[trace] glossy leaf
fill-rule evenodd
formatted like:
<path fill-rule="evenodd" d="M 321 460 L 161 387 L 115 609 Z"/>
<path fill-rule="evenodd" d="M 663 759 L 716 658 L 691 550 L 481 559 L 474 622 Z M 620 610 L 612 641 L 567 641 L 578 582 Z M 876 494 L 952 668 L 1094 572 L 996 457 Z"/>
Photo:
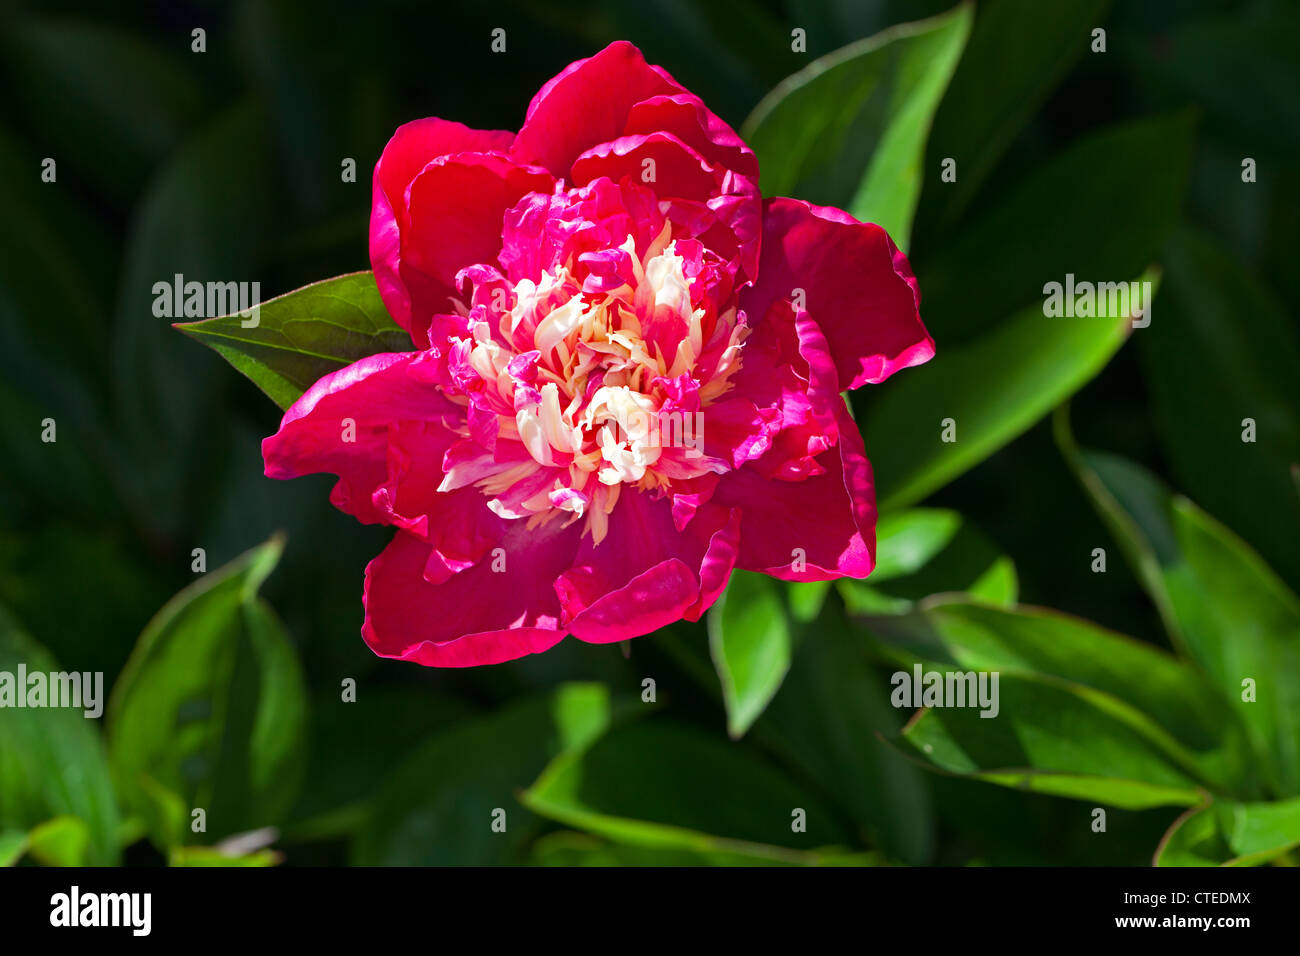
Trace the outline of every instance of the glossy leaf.
<path fill-rule="evenodd" d="M 626 723 L 603 736 L 586 749 L 568 752 L 555 759 L 522 797 L 526 806 L 545 817 L 620 843 L 653 848 L 768 855 L 785 862 L 813 862 L 809 851 L 846 841 L 847 835 L 835 817 L 801 788 L 743 748 L 678 725 L 655 719 Z M 796 810 L 806 813 L 806 832 L 794 832 Z"/>
<path fill-rule="evenodd" d="M 1015 603 L 1018 587 L 1014 563 L 956 511 L 923 508 L 882 514 L 877 526 L 877 567 L 866 581 L 845 579 L 836 583 L 851 616 L 908 612 L 918 600 L 940 592 L 963 592 L 991 603 L 1009 605 Z"/>
<path fill-rule="evenodd" d="M 790 666 L 790 626 L 777 584 L 767 576 L 736 570 L 722 598 L 710 611 L 708 621 L 711 653 L 720 681 L 728 717 L 728 731 L 733 740 L 742 737 L 777 692 Z"/>
<path fill-rule="evenodd" d="M 880 224 L 904 250 L 908 245 L 912 216 L 922 187 L 922 161 L 931 121 L 959 59 L 973 20 L 973 6 L 964 3 L 947 14 L 924 21 L 895 27 L 818 59 L 780 84 L 757 106 L 741 130 L 759 158 L 764 195 L 793 196 L 816 203 L 844 208 L 858 219 Z"/>
<path fill-rule="evenodd" d="M 1194 805 L 1203 801 L 1204 790 L 1169 758 L 1160 733 L 1142 715 L 1107 696 L 1067 682 L 1007 673 L 999 676 L 995 718 L 982 718 L 980 708 L 965 706 L 924 709 L 905 729 L 903 737 L 927 759 L 946 772 L 1004 786 L 1135 809 L 1166 805 Z M 948 673 L 942 668 L 928 667 L 925 672 Z"/>
<path fill-rule="evenodd" d="M 147 626 L 114 690 L 109 709 L 109 742 L 115 779 L 130 808 L 148 821 L 152 838 L 162 848 L 180 843 L 193 809 L 204 809 L 208 837 L 218 837 L 277 823 L 294 800 L 305 753 L 306 701 L 301 670 L 292 644 L 270 606 L 256 593 L 279 559 L 284 543 L 275 537 L 180 592 Z"/>
<path fill-rule="evenodd" d="M 1154 862 L 1158 866 L 1254 865 L 1271 862 L 1300 844 L 1300 798 L 1272 803 L 1248 803 L 1218 802 L 1190 811 L 1174 822 L 1156 852 Z"/>
<path fill-rule="evenodd" d="M 1260 764 L 1259 777 L 1274 795 L 1285 798 L 1300 791 L 1300 670 L 1300 601 L 1248 545 L 1185 498 L 1172 494 L 1160 481 L 1138 466 L 1114 456 L 1076 450 L 1063 415 L 1057 421 L 1058 436 L 1090 495 L 1122 546 L 1160 612 L 1174 641 L 1201 667 L 1247 729 Z"/>
<path fill-rule="evenodd" d="M 907 376 L 888 384 L 859 418 L 872 461 L 882 510 L 901 508 L 916 503 L 1017 437 L 1100 371 L 1128 337 L 1132 325 L 1129 315 L 1087 318 L 1047 317 L 1041 303 L 1031 306 L 973 344 L 940 350 L 923 376 Z M 955 441 L 942 440 L 946 419 L 955 427 Z M 1148 274 L 1141 281 L 1154 281 L 1154 277 Z"/>
<path fill-rule="evenodd" d="M 285 410 L 319 378 L 369 355 L 382 352 L 409 351 L 413 348 L 409 336 L 388 316 L 370 271 L 335 277 L 312 284 L 263 303 L 255 327 L 245 328 L 242 323 L 254 321 L 238 313 L 177 326 L 184 332 L 211 347 Z"/>
<path fill-rule="evenodd" d="M 84 861 L 93 866 L 116 864 L 119 853 L 116 837 L 118 809 L 102 744 L 95 721 L 84 716 L 86 710 L 61 707 L 18 708 L 9 701 L 0 710 L 0 831 L 16 830 L 25 832 L 55 817 L 79 818 L 88 835 Z M 45 650 L 21 632 L 7 612 L 0 608 L 0 672 L 10 675 L 15 684 L 19 665 L 25 666 L 28 674 L 58 672 L 61 668 Z M 26 693 L 27 688 L 11 687 L 13 693 Z"/>
<path fill-rule="evenodd" d="M 927 602 L 923 611 L 906 618 L 873 618 L 867 625 L 894 650 L 905 665 L 921 662 L 960 671 L 997 672 L 1004 681 L 1012 675 L 1068 685 L 1070 697 L 1119 717 L 1144 736 L 1169 760 L 1210 787 L 1230 788 L 1247 772 L 1242 729 L 1225 701 L 1194 668 L 1151 646 L 1059 612 L 1034 608 L 1006 609 L 951 599 L 944 603 Z M 1074 771 L 1072 766 L 1055 766 L 1056 771 Z M 1002 705 L 1002 721 L 1009 705 Z"/>

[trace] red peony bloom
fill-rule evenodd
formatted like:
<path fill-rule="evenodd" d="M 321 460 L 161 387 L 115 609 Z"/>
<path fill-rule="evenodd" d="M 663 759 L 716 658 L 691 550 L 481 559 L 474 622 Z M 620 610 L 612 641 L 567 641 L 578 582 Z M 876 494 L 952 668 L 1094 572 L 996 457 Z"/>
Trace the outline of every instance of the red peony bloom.
<path fill-rule="evenodd" d="M 917 313 L 919 293 L 907 260 L 881 228 L 795 199 L 761 199 L 756 158 L 734 131 L 632 45 L 621 41 L 566 69 L 537 92 L 519 132 L 480 131 L 434 117 L 405 124 L 392 137 L 375 168 L 369 251 L 379 289 L 392 317 L 411 333 L 413 351 L 374 355 L 319 380 L 286 414 L 277 434 L 263 442 L 267 476 L 284 479 L 319 471 L 339 475 L 331 502 L 363 522 L 396 525 L 396 538 L 366 569 L 364 638 L 377 654 L 437 666 L 486 665 L 545 650 L 569 634 L 594 643 L 640 636 L 679 619 L 696 620 L 721 594 L 734 567 L 801 581 L 865 576 L 873 569 L 875 510 L 871 469 L 841 393 L 931 358 L 934 346 Z"/>

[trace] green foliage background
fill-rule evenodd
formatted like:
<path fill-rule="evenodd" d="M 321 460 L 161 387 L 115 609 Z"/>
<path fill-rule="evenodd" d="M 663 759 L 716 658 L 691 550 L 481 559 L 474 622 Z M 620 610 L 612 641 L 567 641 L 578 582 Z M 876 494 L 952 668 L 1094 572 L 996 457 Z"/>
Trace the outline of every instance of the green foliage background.
<path fill-rule="evenodd" d="M 990 0 L 950 11 L 951 2 L 637 0 L 595 5 L 549 0 L 481 4 L 102 2 L 8 3 L 0 15 L 0 201 L 7 213 L 0 262 L 0 668 L 102 670 L 114 696 L 102 723 L 65 711 L 0 711 L 0 863 L 1148 864 L 1288 863 L 1300 838 L 1300 346 L 1292 303 L 1300 299 L 1300 18 L 1293 3 Z M 365 267 L 370 168 L 394 127 L 433 114 L 488 128 L 517 128 L 532 92 L 562 67 L 619 37 L 632 40 L 747 136 L 759 154 L 765 191 L 841 206 L 888 227 L 912 258 L 938 358 L 852 398 L 882 496 L 880 568 L 865 584 L 790 587 L 740 574 L 705 625 L 677 625 L 618 649 L 567 641 L 544 655 L 473 671 L 435 671 L 377 660 L 360 640 L 362 570 L 392 532 L 360 526 L 327 505 L 330 478 L 264 480 L 258 446 L 280 415 L 256 386 L 151 313 L 153 283 L 173 275 L 261 281 L 264 298 Z M 1001 672 L 1001 715 L 891 708 L 889 674 L 915 665 Z M 1160 287 L 1148 329 L 1114 319 L 1045 319 L 1041 287 L 1070 273 L 1093 282 L 1151 278 Z M 222 353 L 282 401 L 316 374 L 299 355 L 234 345 Z M 348 280 L 354 334 L 338 356 L 387 335 L 362 279 Z M 314 322 L 325 307 L 291 296 L 283 316 Z M 273 825 L 273 847 L 222 840 Z M 195 581 L 190 551 L 202 547 L 213 572 Z M 958 443 L 938 442 L 942 418 L 957 420 Z M 507 54 L 488 51 L 492 28 L 507 29 Z M 342 158 L 356 159 L 358 183 L 340 182 Z M 190 53 L 190 29 L 202 26 L 208 52 Z M 57 183 L 40 181 L 42 158 L 57 159 Z M 791 52 L 792 28 L 807 30 L 807 53 Z M 939 181 L 945 157 L 957 158 L 957 182 Z M 57 443 L 40 441 L 42 419 L 57 420 Z M 1090 52 L 1094 27 L 1107 30 L 1106 53 Z M 1257 160 L 1257 182 L 1242 183 L 1242 158 Z M 357 681 L 357 702 L 340 702 L 343 679 Z M 191 831 L 192 808 L 206 809 L 206 833 Z M 1093 807 L 1107 809 L 1107 832 L 1093 832 Z M 1257 681 L 1256 701 L 1241 701 L 1241 678 Z M 1255 419 L 1257 441 L 1242 443 L 1242 419 Z"/>

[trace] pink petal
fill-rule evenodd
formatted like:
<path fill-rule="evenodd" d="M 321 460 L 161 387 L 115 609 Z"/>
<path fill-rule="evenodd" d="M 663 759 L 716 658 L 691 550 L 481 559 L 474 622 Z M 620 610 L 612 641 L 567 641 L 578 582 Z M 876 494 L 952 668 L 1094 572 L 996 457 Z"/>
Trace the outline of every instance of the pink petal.
<path fill-rule="evenodd" d="M 406 192 L 415 176 L 428 164 L 439 157 L 458 152 L 503 152 L 509 149 L 514 137 L 511 132 L 475 130 L 460 123 L 434 118 L 427 118 L 407 123 L 398 128 L 387 144 L 374 170 L 372 211 L 370 226 L 370 255 L 381 295 L 390 313 L 402 328 L 410 329 L 410 296 L 399 278 L 400 258 L 400 233 L 407 227 Z"/>
<path fill-rule="evenodd" d="M 338 474 L 340 479 L 330 497 L 336 506 L 366 523 L 389 523 L 390 515 L 375 506 L 371 495 L 388 477 L 388 431 L 391 424 L 402 421 L 425 422 L 441 430 L 454 426 L 463 418 L 463 410 L 446 399 L 432 379 L 433 364 L 425 353 L 377 353 L 321 378 L 285 413 L 278 432 L 262 441 L 266 477 L 288 479 L 319 472 Z"/>
<path fill-rule="evenodd" d="M 591 537 L 583 537 L 573 568 L 560 576 L 555 585 L 571 632 L 580 639 L 598 644 L 641 636 L 680 619 L 697 620 L 723 591 L 735 562 L 740 515 L 709 503 L 702 505 L 685 529 L 679 532 L 674 525 L 670 501 L 627 490 L 623 492 L 609 519 L 608 535 L 597 545 Z"/>
<path fill-rule="evenodd" d="M 717 505 L 738 508 L 742 512 L 740 546 L 736 567 L 794 581 L 826 580 L 844 576 L 865 578 L 874 566 L 876 511 L 872 475 L 857 428 L 841 399 L 837 420 L 839 444 L 816 459 L 826 472 L 798 482 L 766 478 L 750 464 L 722 477 L 713 499 Z M 807 566 L 803 571 L 795 570 L 796 548 L 801 550 Z"/>
<path fill-rule="evenodd" d="M 462 667 L 498 663 L 549 649 L 565 636 L 559 603 L 551 582 L 572 563 L 579 531 L 575 526 L 564 530 L 557 521 L 529 532 L 522 522 L 514 522 L 499 544 L 504 553 L 505 570 L 494 572 L 491 554 L 442 583 L 430 583 L 425 572 L 431 557 L 431 546 L 410 534 L 400 531 L 386 549 L 367 566 L 363 601 L 366 613 L 362 631 L 365 641 L 378 656 L 413 661 L 427 666 Z"/>
<path fill-rule="evenodd" d="M 765 201 L 762 246 L 758 282 L 741 296 L 742 305 L 750 315 L 765 315 L 771 303 L 792 298 L 802 288 L 807 311 L 822 329 L 838 370 L 840 391 L 883 381 L 899 369 L 929 361 L 935 347 L 918 314 L 919 292 L 906 259 L 879 225 L 859 223 L 841 210 L 778 197 Z"/>
<path fill-rule="evenodd" d="M 615 139 L 622 135 L 633 107 L 639 102 L 655 96 L 687 93 L 665 70 L 647 64 L 639 50 L 627 41 L 616 41 L 592 57 L 573 63 L 541 88 L 530 104 L 526 118 L 509 153 L 517 162 L 542 166 L 557 177 L 568 178 L 571 165 L 579 155 L 595 146 Z"/>
<path fill-rule="evenodd" d="M 415 177 L 408 190 L 409 223 L 401 235 L 399 278 L 410 298 L 396 306 L 408 308 L 408 326 L 418 347 L 428 347 L 427 330 L 434 314 L 452 311 L 451 298 L 457 295 L 456 276 L 464 267 L 495 261 L 501 249 L 504 213 L 531 191 L 549 192 L 554 184 L 544 171 L 521 167 L 498 155 L 486 153 L 464 153 L 434 161 Z"/>

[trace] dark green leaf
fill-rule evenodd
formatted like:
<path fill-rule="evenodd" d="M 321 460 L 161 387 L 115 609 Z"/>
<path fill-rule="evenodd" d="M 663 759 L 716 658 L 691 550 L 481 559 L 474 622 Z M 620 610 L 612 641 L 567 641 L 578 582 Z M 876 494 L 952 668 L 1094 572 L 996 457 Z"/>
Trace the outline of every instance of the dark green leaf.
<path fill-rule="evenodd" d="M 1275 299 L 1230 254 L 1207 237 L 1186 230 L 1176 235 L 1162 258 L 1167 267 L 1158 321 L 1137 337 L 1158 424 L 1157 433 L 1170 460 L 1177 483 L 1196 502 L 1248 539 L 1293 587 L 1300 587 L 1300 501 L 1288 472 L 1300 459 L 1300 401 L 1297 397 L 1296 374 L 1300 364 L 1300 343 L 1294 322 Z M 1244 418 L 1255 422 L 1255 442 L 1242 442 Z"/>
<path fill-rule="evenodd" d="M 608 690 L 601 684 L 568 684 L 544 698 L 523 701 L 491 715 L 462 722 L 431 737 L 403 763 L 381 788 L 351 849 L 355 865 L 451 865 L 519 862 L 524 846 L 537 829 L 537 820 L 516 801 L 516 794 L 534 778 L 550 757 L 587 744 L 606 729 L 612 715 Z M 401 728 L 379 728 L 379 732 L 401 733 Z"/>
<path fill-rule="evenodd" d="M 571 751 L 555 759 L 522 798 L 535 813 L 618 842 L 645 847 L 765 855 L 784 862 L 815 862 L 810 851 L 844 841 L 846 836 L 837 819 L 799 787 L 745 749 L 661 720 L 645 720 L 618 727 L 584 750 Z M 800 809 L 806 814 L 806 832 L 794 831 Z"/>
<path fill-rule="evenodd" d="M 261 304 L 257 327 L 244 328 L 242 323 L 252 320 L 237 313 L 178 326 L 181 330 L 213 348 L 285 410 L 316 380 L 371 354 L 412 350 L 411 338 L 387 315 L 371 272 L 360 272 L 317 282 Z"/>
<path fill-rule="evenodd" d="M 741 130 L 759 158 L 764 195 L 793 196 L 820 204 L 843 207 L 858 219 L 883 226 L 901 248 L 907 248 L 913 212 L 922 187 L 922 160 L 931 120 L 960 57 L 973 17 L 971 4 L 963 4 L 941 17 L 893 28 L 824 56 L 784 81 L 758 105 Z"/>
<path fill-rule="evenodd" d="M 1047 282 L 1065 283 L 1068 273 L 1079 282 L 1122 282 L 1135 276 L 1154 263 L 1179 213 L 1191 154 L 1193 124 L 1189 114 L 1136 121 L 1091 134 L 1040 167 L 917 265 L 925 320 L 938 345 L 938 360 L 957 342 L 970 342 L 1013 312 L 1034 302 L 1041 307 Z M 1079 324 L 1081 319 L 1050 319 L 1058 324 Z M 1158 310 L 1151 321 L 1160 322 Z"/>
<path fill-rule="evenodd" d="M 979 13 L 961 62 L 936 115 L 924 167 L 933 184 L 925 192 L 919 218 L 933 222 L 937 233 L 950 228 L 1018 133 L 1076 61 L 1088 51 L 1091 29 L 1102 25 L 1111 0 L 1056 0 L 1050 3 L 1026 3 L 1021 0 L 993 0 L 979 4 Z M 936 182 L 944 158 L 957 160 L 957 177 L 954 183 Z"/>

